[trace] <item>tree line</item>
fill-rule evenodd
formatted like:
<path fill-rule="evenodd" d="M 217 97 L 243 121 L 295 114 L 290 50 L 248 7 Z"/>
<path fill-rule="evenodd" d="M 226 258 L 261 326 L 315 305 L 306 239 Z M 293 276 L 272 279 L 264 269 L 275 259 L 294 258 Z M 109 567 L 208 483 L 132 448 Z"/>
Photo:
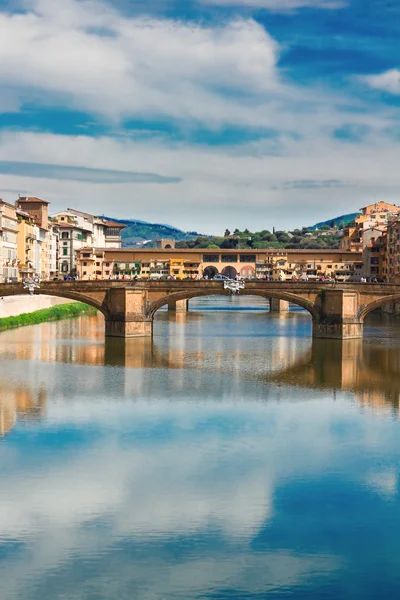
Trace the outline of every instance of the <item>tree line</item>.
<path fill-rule="evenodd" d="M 306 249 L 335 249 L 339 247 L 340 241 L 340 230 L 336 228 L 331 228 L 327 225 L 323 225 L 319 229 L 311 230 L 309 228 L 295 229 L 292 231 L 274 231 L 264 230 L 256 232 L 250 232 L 247 228 L 242 231 L 236 229 L 232 232 L 226 228 L 224 236 L 199 236 L 192 240 L 178 241 L 175 248 L 204 249 L 263 249 L 267 248 Z"/>

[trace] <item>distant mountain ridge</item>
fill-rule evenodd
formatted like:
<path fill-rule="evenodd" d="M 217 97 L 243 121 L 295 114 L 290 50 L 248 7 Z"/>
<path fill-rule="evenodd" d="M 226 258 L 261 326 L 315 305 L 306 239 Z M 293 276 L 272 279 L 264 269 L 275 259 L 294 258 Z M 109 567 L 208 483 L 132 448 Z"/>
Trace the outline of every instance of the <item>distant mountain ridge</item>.
<path fill-rule="evenodd" d="M 152 223 L 136 219 L 119 219 L 112 217 L 101 215 L 106 218 L 118 223 L 125 225 L 121 235 L 123 247 L 142 245 L 150 246 L 154 245 L 156 240 L 162 238 L 169 238 L 178 241 L 185 241 L 194 239 L 200 235 L 197 231 L 186 232 L 178 228 L 169 225 L 163 224 Z"/>
<path fill-rule="evenodd" d="M 139 246 L 144 245 L 148 247 L 154 246 L 157 239 L 164 238 L 174 239 L 176 242 L 183 241 L 193 240 L 200 236 L 205 236 L 195 231 L 185 231 L 167 224 L 153 223 L 148 222 L 137 219 L 119 219 L 103 215 L 102 218 L 106 218 L 126 226 L 122 231 L 122 247 Z M 329 219 L 307 228 L 311 231 L 318 229 L 323 226 L 336 227 L 342 227 L 353 221 L 360 213 L 356 212 Z M 204 235 L 207 237 L 213 236 Z"/>
<path fill-rule="evenodd" d="M 327 225 L 330 227 L 338 227 L 345 226 L 353 221 L 357 217 L 360 215 L 360 212 L 356 212 L 337 217 L 321 222 L 317 223 L 308 229 L 315 230 Z"/>

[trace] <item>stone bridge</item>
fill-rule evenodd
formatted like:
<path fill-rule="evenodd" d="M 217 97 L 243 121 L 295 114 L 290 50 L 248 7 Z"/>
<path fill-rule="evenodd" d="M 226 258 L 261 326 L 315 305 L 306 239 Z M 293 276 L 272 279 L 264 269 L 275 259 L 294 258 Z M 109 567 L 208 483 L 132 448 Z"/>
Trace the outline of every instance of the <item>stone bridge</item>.
<path fill-rule="evenodd" d="M 222 281 L 102 281 L 42 282 L 39 289 L 35 290 L 34 294 L 43 294 L 76 300 L 92 305 L 104 314 L 106 327 L 106 336 L 124 337 L 152 336 L 153 316 L 160 307 L 167 305 L 172 309 L 185 310 L 189 299 L 202 296 L 229 295 Z M 271 299 L 271 303 L 290 302 L 302 307 L 311 314 L 313 325 L 313 336 L 317 338 L 346 339 L 362 337 L 364 319 L 369 312 L 386 304 L 400 302 L 400 285 L 363 283 L 296 282 L 269 282 L 258 280 L 245 282 L 245 288 L 240 291 L 240 295 L 253 295 Z M 21 284 L 0 284 L 0 296 L 28 294 Z"/>

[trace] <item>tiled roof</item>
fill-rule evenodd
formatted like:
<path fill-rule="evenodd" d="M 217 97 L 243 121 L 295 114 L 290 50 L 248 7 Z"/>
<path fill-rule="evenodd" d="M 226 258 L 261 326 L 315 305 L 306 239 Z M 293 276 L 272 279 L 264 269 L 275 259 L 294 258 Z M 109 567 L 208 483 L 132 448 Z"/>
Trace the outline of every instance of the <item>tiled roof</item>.
<path fill-rule="evenodd" d="M 111 227 L 118 228 L 122 229 L 126 227 L 126 225 L 112 221 L 105 221 L 103 222 L 107 227 Z"/>

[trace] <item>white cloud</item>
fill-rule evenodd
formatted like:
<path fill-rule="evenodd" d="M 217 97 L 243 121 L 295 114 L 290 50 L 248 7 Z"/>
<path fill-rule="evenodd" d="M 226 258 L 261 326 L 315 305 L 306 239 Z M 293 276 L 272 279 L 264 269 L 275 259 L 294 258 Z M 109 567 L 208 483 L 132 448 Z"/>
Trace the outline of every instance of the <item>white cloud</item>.
<path fill-rule="evenodd" d="M 276 12 L 285 12 L 295 10 L 301 8 L 338 9 L 346 5 L 346 0 L 198 0 L 204 3 L 225 6 L 233 6 L 263 8 Z"/>
<path fill-rule="evenodd" d="M 400 95 L 400 70 L 396 69 L 392 69 L 385 72 L 381 74 L 375 75 L 363 76 L 359 78 L 372 88 L 384 91 L 394 95 Z"/>
<path fill-rule="evenodd" d="M 43 103 L 67 105 L 115 119 L 137 115 L 153 115 L 170 116 L 177 119 L 198 119 L 217 123 L 227 121 L 252 121 L 252 107 L 242 105 L 228 96 L 227 90 L 265 99 L 271 90 L 277 90 L 279 86 L 276 68 L 278 46 L 261 25 L 252 20 L 236 20 L 213 27 L 186 22 L 158 19 L 121 17 L 109 7 L 98 2 L 78 2 L 74 0 L 34 0 L 30 12 L 22 14 L 0 14 L 0 76 L 2 84 L 19 88 L 22 96 L 26 97 L 27 90 Z"/>
<path fill-rule="evenodd" d="M 397 202 L 400 188 L 400 175 L 396 166 L 400 158 L 400 151 L 397 144 L 383 141 L 377 136 L 375 140 L 366 144 L 344 144 L 337 141 L 329 142 L 318 137 L 299 141 L 287 139 L 283 141 L 283 153 L 276 156 L 266 154 L 262 143 L 241 147 L 240 152 L 218 147 L 192 147 L 184 144 L 173 146 L 160 140 L 146 141 L 122 139 L 80 137 L 22 132 L 4 132 L 0 137 L 0 160 L 38 162 L 143 172 L 153 171 L 163 176 L 182 177 L 182 182 L 160 186 L 156 184 L 93 184 L 82 182 L 62 181 L 6 175 L 0 176 L 0 189 L 26 189 L 51 201 L 51 212 L 73 205 L 78 208 L 119 217 L 127 217 L 160 222 L 169 222 L 184 229 L 218 233 L 226 227 L 246 226 L 250 228 L 295 227 L 356 210 L 375 196 Z M 284 183 L 297 180 L 323 182 L 335 179 L 338 183 L 337 187 L 294 187 Z M 11 193 L 3 193 L 5 199 L 11 200 L 16 197 Z"/>
<path fill-rule="evenodd" d="M 49 199 L 53 211 L 71 205 L 97 213 L 109 213 L 111 200 L 113 215 L 174 224 L 185 229 L 216 233 L 227 227 L 295 227 L 357 209 L 376 196 L 397 202 L 400 182 L 396 167 L 399 156 L 398 145 L 385 137 L 399 122 L 395 107 L 369 113 L 361 104 L 335 92 L 286 84 L 277 65 L 280 48 L 263 27 L 250 18 L 208 25 L 162 19 L 124 17 L 108 5 L 92 0 L 28 0 L 29 12 L 16 14 L 0 13 L 0 80 L 10 96 L 5 106 L 17 110 L 20 103 L 28 100 L 97 114 L 113 122 L 114 131 L 101 138 L 25 132 L 1 134 L 0 160 L 59 165 L 65 174 L 76 168 L 151 173 L 184 180 L 164 186 L 138 183 L 89 183 L 64 180 L 45 177 L 45 169 L 39 167 L 35 177 L 19 174 L 0 175 L 0 190 L 22 189 Z M 217 130 L 226 124 L 278 132 L 267 140 L 234 147 L 193 146 L 190 142 L 173 144 L 159 132 L 146 140 L 132 130 L 129 134 L 120 128 L 119 121 L 128 117 L 172 120 L 186 133 L 193 125 Z M 335 129 L 348 124 L 367 131 L 362 143 L 347 144 L 331 138 Z M 287 183 L 309 181 L 307 188 Z M 323 183 L 336 180 L 336 188 Z M 377 162 L 377 150 L 384 161 Z M 12 192 L 3 195 L 12 201 Z"/>

